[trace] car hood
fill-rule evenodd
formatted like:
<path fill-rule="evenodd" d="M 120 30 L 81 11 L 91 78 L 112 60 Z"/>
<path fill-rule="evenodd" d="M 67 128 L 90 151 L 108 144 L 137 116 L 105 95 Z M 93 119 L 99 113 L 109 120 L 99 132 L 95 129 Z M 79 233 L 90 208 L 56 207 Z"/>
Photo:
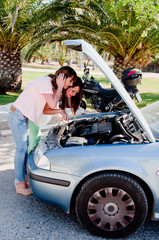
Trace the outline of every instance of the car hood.
<path fill-rule="evenodd" d="M 66 46 L 67 47 L 77 51 L 81 51 L 89 57 L 98 67 L 101 71 L 106 77 L 117 91 L 122 98 L 125 102 L 140 124 L 145 132 L 146 135 L 150 142 L 155 142 L 155 139 L 146 121 L 140 111 L 135 104 L 123 86 L 119 80 L 116 76 L 111 69 L 104 60 L 90 44 L 83 40 L 77 39 L 75 40 L 65 40 L 64 42 Z"/>

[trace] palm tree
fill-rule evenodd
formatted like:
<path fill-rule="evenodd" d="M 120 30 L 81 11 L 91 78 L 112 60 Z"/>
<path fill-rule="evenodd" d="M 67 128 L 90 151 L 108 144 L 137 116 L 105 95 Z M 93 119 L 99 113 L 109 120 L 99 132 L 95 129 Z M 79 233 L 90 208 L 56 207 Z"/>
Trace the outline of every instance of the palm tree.
<path fill-rule="evenodd" d="M 58 8 L 59 4 L 54 4 L 54 0 L 50 3 L 44 3 L 43 0 L 1 0 L 0 3 L 0 94 L 4 94 L 8 91 L 17 91 L 21 89 L 22 76 L 21 55 L 21 51 L 27 44 L 39 41 L 43 43 L 46 33 L 45 29 L 50 27 L 53 29 L 58 26 L 58 19 L 60 12 L 58 15 Z M 47 7 L 51 5 L 52 7 L 52 11 Z M 51 22 L 49 21 L 51 18 Z"/>
<path fill-rule="evenodd" d="M 26 52 L 24 57 L 27 62 L 30 62 L 31 58 L 40 58 L 42 61 L 42 65 L 47 59 L 54 60 L 55 60 L 59 62 L 59 65 L 63 66 L 65 62 L 69 60 L 68 53 L 68 49 L 66 49 L 64 43 L 61 41 L 54 40 L 52 43 L 44 42 L 46 41 L 40 42 L 38 40 L 38 45 L 37 42 L 30 46 Z M 57 35 L 56 33 L 56 37 L 57 39 Z M 37 49 L 36 47 L 37 45 Z M 63 41 L 63 38 L 62 39 Z"/>
<path fill-rule="evenodd" d="M 114 57 L 114 62 L 113 69 L 119 78 L 122 71 L 131 67 L 136 67 L 140 68 L 144 65 L 148 64 L 157 53 L 159 49 L 159 24 L 158 20 L 159 12 L 159 5 L 157 4 L 157 0 L 128 0 L 87 0 L 82 0 L 78 1 L 71 1 L 71 6 L 75 11 L 74 15 L 68 11 L 68 13 L 63 22 L 63 26 L 61 26 L 61 30 L 72 34 L 71 38 L 78 35 L 92 44 L 96 45 L 100 53 L 107 52 Z M 69 2 L 63 0 L 63 2 Z"/>
<path fill-rule="evenodd" d="M 52 58 L 52 47 L 48 44 L 44 45 L 46 46 L 41 46 L 40 49 L 35 52 L 32 57 L 34 57 L 36 60 L 36 58 L 40 58 L 41 62 L 41 64 L 46 64 L 44 63 L 50 61 L 48 60 Z M 28 59 L 28 63 L 30 60 L 31 59 Z M 26 59 L 26 56 L 25 57 Z"/>
<path fill-rule="evenodd" d="M 38 5 L 37 5 L 39 1 L 22 1 L 1 0 L 0 3 L 0 70 L 1 68 L 0 75 L 0 93 L 3 94 L 9 90 L 19 90 L 21 86 L 21 78 L 22 74 L 21 67 L 21 50 L 26 44 L 30 42 L 33 36 L 34 30 L 36 25 L 38 21 L 36 18 L 37 11 L 33 12 L 37 7 L 39 9 Z M 33 6 L 30 5 L 33 4 Z"/>

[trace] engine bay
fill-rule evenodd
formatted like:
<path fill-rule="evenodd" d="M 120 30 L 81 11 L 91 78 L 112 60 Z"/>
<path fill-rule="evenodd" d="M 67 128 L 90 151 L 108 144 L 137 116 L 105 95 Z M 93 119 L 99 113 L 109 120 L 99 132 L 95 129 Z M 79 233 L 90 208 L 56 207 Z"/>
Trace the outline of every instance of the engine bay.
<path fill-rule="evenodd" d="M 147 140 L 142 129 L 132 114 L 127 112 L 123 114 L 119 113 L 120 114 L 108 114 L 108 113 L 104 116 L 96 116 L 91 118 L 87 118 L 86 115 L 79 119 L 75 119 L 66 124 L 59 125 L 53 128 L 51 128 L 45 140 L 46 148 L 49 149 L 63 148 L 66 147 L 87 145 L 108 144 L 114 144 L 138 143 L 147 142 Z"/>

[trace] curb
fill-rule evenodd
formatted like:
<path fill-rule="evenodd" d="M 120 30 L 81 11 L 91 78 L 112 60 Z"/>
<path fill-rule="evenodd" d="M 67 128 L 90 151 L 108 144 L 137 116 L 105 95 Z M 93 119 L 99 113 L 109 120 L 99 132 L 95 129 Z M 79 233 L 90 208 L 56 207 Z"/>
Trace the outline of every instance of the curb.
<path fill-rule="evenodd" d="M 0 136 L 5 136 L 12 135 L 12 133 L 10 129 L 5 129 L 7 130 L 1 130 L 0 132 Z M 41 131 L 49 130 L 51 127 L 56 126 L 56 124 L 52 124 L 45 126 L 41 128 Z"/>
<path fill-rule="evenodd" d="M 0 105 L 0 136 L 5 136 L 11 134 L 11 130 L 9 128 L 7 121 L 7 116 L 10 108 L 12 104 L 11 102 L 10 104 L 2 105 Z"/>

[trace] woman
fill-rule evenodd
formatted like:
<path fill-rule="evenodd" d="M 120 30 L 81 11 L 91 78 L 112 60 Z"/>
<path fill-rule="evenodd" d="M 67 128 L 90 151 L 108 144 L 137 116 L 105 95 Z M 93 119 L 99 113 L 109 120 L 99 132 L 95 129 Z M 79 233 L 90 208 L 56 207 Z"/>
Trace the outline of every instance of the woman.
<path fill-rule="evenodd" d="M 64 109 L 66 108 L 68 104 L 69 104 L 74 114 L 74 116 L 80 104 L 82 97 L 83 91 L 83 87 L 84 87 L 82 82 L 80 78 L 78 76 L 77 79 L 73 84 L 72 87 L 68 87 L 66 90 L 64 89 L 62 97 L 62 104 L 61 108 Z M 69 99 L 69 103 L 68 102 Z"/>
<path fill-rule="evenodd" d="M 83 84 L 80 78 L 78 76 L 77 79 L 74 83 L 73 81 L 73 86 L 69 86 L 67 89 L 63 89 L 63 95 L 62 93 L 60 108 L 52 109 L 46 104 L 44 108 L 43 113 L 38 120 L 38 121 L 36 124 L 29 120 L 29 128 L 30 132 L 29 137 L 29 142 L 28 153 L 37 145 L 40 140 L 41 136 L 41 132 L 40 127 L 46 124 L 47 122 L 47 116 L 45 120 L 44 114 L 45 115 L 52 115 L 57 114 L 59 121 L 63 120 L 64 121 L 68 120 L 68 118 L 67 116 L 65 120 L 63 117 L 62 112 L 66 110 L 64 109 L 69 106 L 74 114 L 74 116 L 80 104 L 82 97 L 83 88 Z"/>
<path fill-rule="evenodd" d="M 28 145 L 28 120 L 30 120 L 35 123 L 36 123 L 42 112 L 46 104 L 52 109 L 56 108 L 62 93 L 63 89 L 67 89 L 68 87 L 73 85 L 73 83 L 77 78 L 76 72 L 69 66 L 65 66 L 60 68 L 60 69 L 56 71 L 55 75 L 51 75 L 43 77 L 38 78 L 28 83 L 25 90 L 24 90 L 13 104 L 9 112 L 8 119 L 8 123 L 12 131 L 16 145 L 16 149 L 14 161 L 15 171 L 15 184 L 16 192 L 20 194 L 27 195 L 33 194 L 32 193 L 31 189 L 28 185 L 26 170 L 26 164 Z M 61 110 L 62 120 L 67 120 L 67 115 L 65 110 Z"/>

